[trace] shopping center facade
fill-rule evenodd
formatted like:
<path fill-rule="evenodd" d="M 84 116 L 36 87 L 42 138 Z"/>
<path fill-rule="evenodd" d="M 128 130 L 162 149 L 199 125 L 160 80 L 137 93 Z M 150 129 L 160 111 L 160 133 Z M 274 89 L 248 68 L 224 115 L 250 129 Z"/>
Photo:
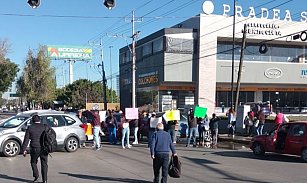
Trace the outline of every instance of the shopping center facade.
<path fill-rule="evenodd" d="M 239 100 L 240 104 L 251 102 L 270 102 L 274 109 L 284 109 L 302 111 L 307 107 L 307 70 L 305 44 L 306 12 L 302 12 L 299 20 L 294 20 L 289 10 L 282 12 L 277 9 L 270 10 L 262 7 L 259 13 L 252 7 L 244 14 L 240 5 L 236 7 L 237 12 L 234 25 L 230 6 L 222 3 L 219 8 L 223 9 L 223 15 L 207 14 L 201 14 L 179 23 L 170 28 L 160 30 L 139 40 L 136 45 L 136 101 L 137 106 L 148 104 L 154 105 L 158 111 L 162 111 L 173 108 L 188 108 L 194 105 L 207 107 L 210 114 L 218 108 L 231 106 L 231 91 L 232 71 L 234 71 L 234 89 L 236 87 L 244 25 L 246 25 L 246 47 L 244 51 Z M 131 107 L 132 69 L 132 58 L 129 46 L 120 49 L 119 63 L 120 69 L 120 95 L 121 107 Z M 234 65 L 232 65 L 233 30 L 235 26 L 235 36 Z M 265 53 L 258 52 L 261 45 L 264 49 Z M 204 12 L 208 11 L 205 6 Z"/>

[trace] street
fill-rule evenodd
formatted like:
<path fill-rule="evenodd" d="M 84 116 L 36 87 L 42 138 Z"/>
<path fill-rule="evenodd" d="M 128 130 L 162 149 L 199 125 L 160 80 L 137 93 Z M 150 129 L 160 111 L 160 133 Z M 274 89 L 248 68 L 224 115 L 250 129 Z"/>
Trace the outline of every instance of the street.
<path fill-rule="evenodd" d="M 182 143 L 177 146 L 177 152 L 182 163 L 182 177 L 178 179 L 170 178 L 168 182 L 173 183 L 185 183 L 190 182 L 194 183 L 203 182 L 213 183 L 222 182 L 227 182 L 231 183 L 240 182 L 267 183 L 287 183 L 292 182 L 301 183 L 306 182 L 306 177 L 305 173 L 306 164 L 301 162 L 300 157 L 287 156 L 274 154 L 268 154 L 264 157 L 260 158 L 256 158 L 248 148 L 242 148 L 237 150 L 196 148 L 191 147 L 187 148 Z M 104 144 L 102 150 L 98 151 L 93 151 L 88 143 L 88 147 L 80 149 L 76 153 L 57 152 L 53 153 L 51 159 L 49 156 L 49 170 L 48 183 L 70 182 L 81 183 L 85 182 L 128 183 L 140 182 L 141 183 L 148 183 L 152 182 L 153 175 L 152 166 L 152 161 L 149 155 L 149 151 L 145 144 L 141 144 L 128 149 L 123 150 L 120 145 L 115 146 Z M 12 158 L 0 157 L 0 182 L 10 183 L 17 182 L 28 182 L 32 180 L 32 174 L 29 162 L 31 156 L 27 155 L 25 159 L 22 155 Z"/>

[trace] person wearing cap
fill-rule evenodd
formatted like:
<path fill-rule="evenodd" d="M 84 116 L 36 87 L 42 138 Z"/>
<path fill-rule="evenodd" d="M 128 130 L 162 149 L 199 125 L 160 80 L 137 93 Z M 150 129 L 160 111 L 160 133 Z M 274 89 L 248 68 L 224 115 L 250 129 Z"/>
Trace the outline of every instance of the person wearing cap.
<path fill-rule="evenodd" d="M 40 158 L 41 166 L 41 171 L 43 183 L 47 183 L 48 162 L 48 154 L 44 151 L 42 149 L 41 142 L 40 140 L 43 132 L 46 130 L 53 129 L 48 126 L 41 123 L 40 121 L 40 117 L 37 115 L 33 115 L 32 118 L 32 123 L 27 129 L 25 134 L 23 143 L 21 147 L 22 153 L 23 151 L 23 156 L 25 157 L 27 153 L 26 149 L 30 140 L 30 162 L 33 174 L 34 180 L 31 182 L 38 182 L 39 176 L 38 168 L 37 166 L 38 158 Z"/>
<path fill-rule="evenodd" d="M 152 142 L 150 148 L 151 157 L 153 160 L 153 164 L 154 178 L 153 182 L 155 183 L 159 183 L 159 177 L 161 166 L 162 168 L 162 176 L 161 183 L 167 183 L 168 172 L 169 160 L 169 154 L 171 150 L 173 156 L 177 156 L 175 148 L 170 135 L 168 132 L 164 131 L 164 127 L 163 123 L 158 123 L 157 128 L 157 132 L 153 134 L 152 138 Z"/>

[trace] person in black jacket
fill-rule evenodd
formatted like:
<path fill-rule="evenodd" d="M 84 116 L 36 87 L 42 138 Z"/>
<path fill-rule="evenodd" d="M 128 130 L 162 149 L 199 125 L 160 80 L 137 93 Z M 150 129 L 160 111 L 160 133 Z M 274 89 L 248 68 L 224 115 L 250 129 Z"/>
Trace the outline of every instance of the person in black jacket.
<path fill-rule="evenodd" d="M 41 123 L 40 122 L 40 117 L 37 115 L 33 115 L 32 118 L 32 123 L 28 128 L 26 131 L 23 143 L 21 147 L 24 156 L 26 156 L 27 152 L 26 148 L 27 148 L 30 139 L 30 155 L 31 159 L 30 162 L 33 174 L 34 179 L 33 182 L 38 182 L 39 176 L 38 168 L 37 166 L 38 158 L 40 158 L 41 164 L 41 171 L 43 183 L 47 183 L 48 162 L 48 153 L 44 152 L 42 149 L 42 144 L 41 137 L 43 132 L 50 129 L 50 127 Z"/>

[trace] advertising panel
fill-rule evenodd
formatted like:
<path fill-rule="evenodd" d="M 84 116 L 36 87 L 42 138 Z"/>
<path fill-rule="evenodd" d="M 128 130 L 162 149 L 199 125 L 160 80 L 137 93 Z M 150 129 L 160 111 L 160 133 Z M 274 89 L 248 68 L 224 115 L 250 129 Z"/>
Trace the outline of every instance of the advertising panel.
<path fill-rule="evenodd" d="M 47 54 L 49 58 L 57 60 L 63 59 L 80 60 L 91 60 L 92 58 L 92 49 L 87 47 L 77 46 L 65 46 L 53 45 L 49 45 L 47 49 Z"/>

